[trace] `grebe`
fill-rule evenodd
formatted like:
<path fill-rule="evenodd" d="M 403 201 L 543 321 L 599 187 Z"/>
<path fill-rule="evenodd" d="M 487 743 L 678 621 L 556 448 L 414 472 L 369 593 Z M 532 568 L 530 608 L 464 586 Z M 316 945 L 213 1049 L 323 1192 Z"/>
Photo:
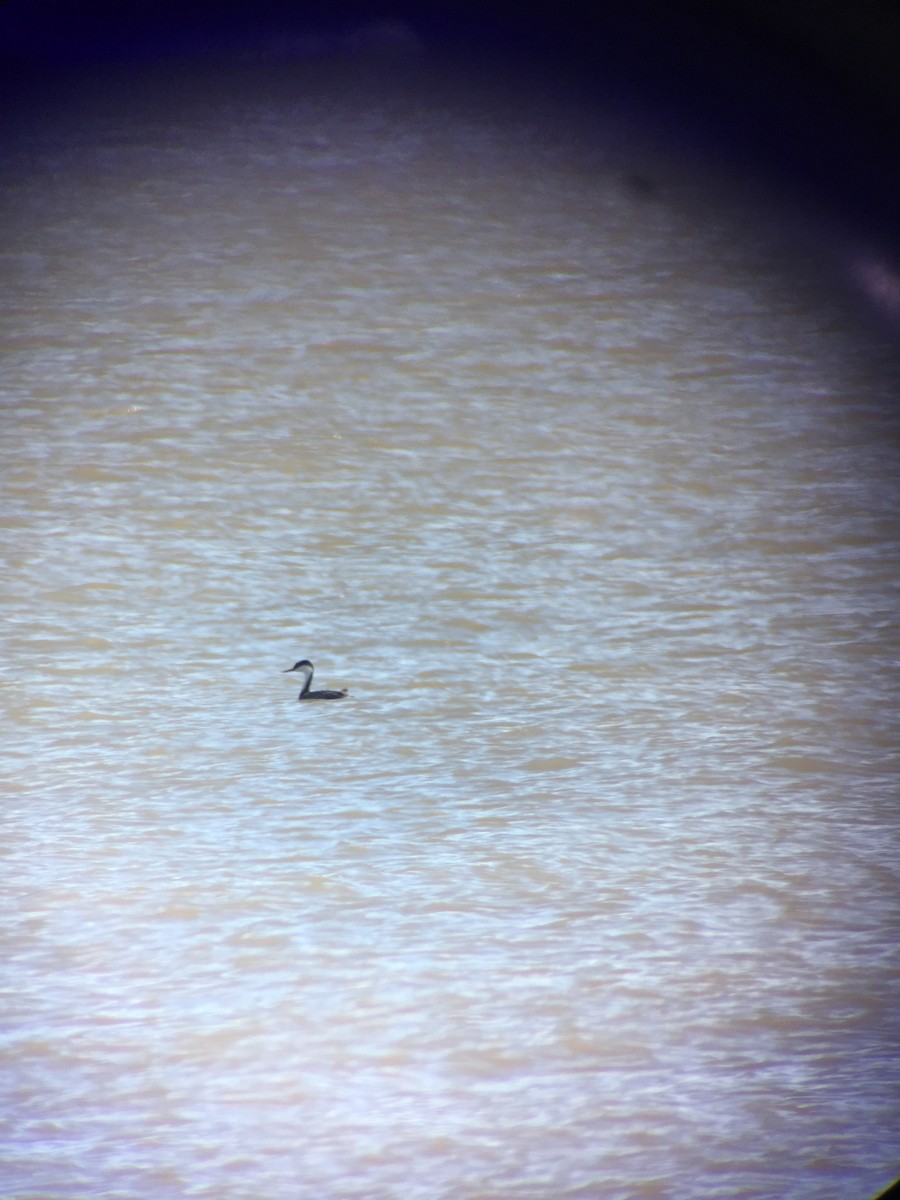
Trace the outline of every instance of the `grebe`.
<path fill-rule="evenodd" d="M 314 671 L 313 664 L 308 660 L 300 660 L 291 668 L 287 669 L 283 673 L 298 671 L 302 672 L 304 676 L 304 682 L 298 697 L 298 701 L 311 700 L 327 700 L 347 697 L 347 689 L 338 690 L 327 690 L 309 691 Z"/>

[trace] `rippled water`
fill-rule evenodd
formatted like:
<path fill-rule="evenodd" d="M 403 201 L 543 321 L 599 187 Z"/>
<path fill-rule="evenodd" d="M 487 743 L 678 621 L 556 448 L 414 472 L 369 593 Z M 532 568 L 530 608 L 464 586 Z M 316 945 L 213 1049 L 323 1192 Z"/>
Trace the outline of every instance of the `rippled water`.
<path fill-rule="evenodd" d="M 886 351 L 784 256 L 782 234 L 738 209 L 712 177 L 677 174 L 611 124 L 579 129 L 560 112 L 506 102 L 264 86 L 96 100 L 30 129 L 6 177 L 2 526 L 5 551 L 4 1051 L 5 1197 L 513 1200 L 866 1196 L 896 1171 L 897 1017 L 897 371 Z M 351 689 L 346 702 L 298 707 L 288 665 L 313 658 L 317 685 Z"/>

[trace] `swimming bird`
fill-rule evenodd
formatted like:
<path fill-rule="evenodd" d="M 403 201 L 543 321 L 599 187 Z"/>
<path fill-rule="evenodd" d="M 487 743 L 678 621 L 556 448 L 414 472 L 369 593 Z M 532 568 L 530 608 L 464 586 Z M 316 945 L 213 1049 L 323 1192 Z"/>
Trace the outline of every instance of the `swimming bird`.
<path fill-rule="evenodd" d="M 310 687 L 314 671 L 314 665 L 308 660 L 299 660 L 293 667 L 286 669 L 283 673 L 299 671 L 304 675 L 304 682 L 298 697 L 298 701 L 311 700 L 327 700 L 347 697 L 347 689 L 337 690 L 323 690 L 311 691 Z"/>

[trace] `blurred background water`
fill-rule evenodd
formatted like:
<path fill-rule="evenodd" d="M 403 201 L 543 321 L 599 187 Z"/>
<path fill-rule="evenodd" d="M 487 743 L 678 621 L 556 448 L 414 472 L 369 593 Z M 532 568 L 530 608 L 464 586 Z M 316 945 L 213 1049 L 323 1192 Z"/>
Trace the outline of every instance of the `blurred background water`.
<path fill-rule="evenodd" d="M 897 1016 L 897 365 L 892 344 L 796 250 L 793 217 L 709 167 L 679 163 L 619 114 L 586 125 L 566 103 L 509 86 L 417 82 L 380 70 L 334 71 L 329 61 L 309 69 L 154 75 L 100 87 L 18 126 L 4 174 L 2 455 L 4 792 L 4 1197 L 221 1197 L 271 1200 L 865 1196 L 896 1170 Z M 319 686 L 350 688 L 346 702 L 300 706 L 286 666 L 311 657 Z"/>

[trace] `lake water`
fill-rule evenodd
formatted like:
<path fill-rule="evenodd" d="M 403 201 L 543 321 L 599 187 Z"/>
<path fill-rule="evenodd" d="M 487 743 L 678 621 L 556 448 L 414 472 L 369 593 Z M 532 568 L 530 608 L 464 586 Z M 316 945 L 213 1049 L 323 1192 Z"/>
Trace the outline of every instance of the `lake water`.
<path fill-rule="evenodd" d="M 3 1197 L 265 1200 L 863 1200 L 895 1174 L 900 1055 L 898 980 L 898 363 L 889 346 L 789 252 L 789 221 L 742 204 L 715 172 L 675 161 L 621 121 L 579 118 L 538 98 L 328 80 L 326 72 L 301 80 L 110 88 L 23 120 L 4 178 L 2 470 L 4 570 Z M 343 702 L 297 705 L 292 662 L 314 660 L 317 686 L 350 688 Z"/>

